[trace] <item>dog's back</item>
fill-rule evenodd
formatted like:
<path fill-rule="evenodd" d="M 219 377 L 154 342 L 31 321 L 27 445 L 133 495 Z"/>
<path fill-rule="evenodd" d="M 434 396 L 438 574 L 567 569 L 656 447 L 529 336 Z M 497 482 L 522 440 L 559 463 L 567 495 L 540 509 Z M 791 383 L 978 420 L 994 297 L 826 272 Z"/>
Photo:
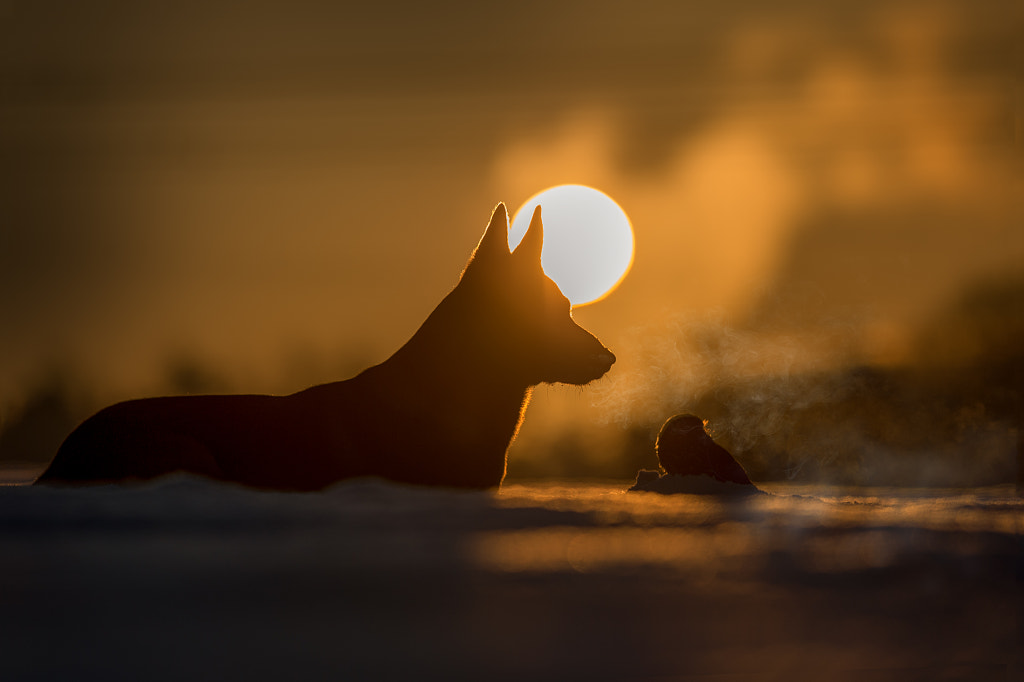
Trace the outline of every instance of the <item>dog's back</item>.
<path fill-rule="evenodd" d="M 494 487 L 504 478 L 506 452 L 517 431 L 533 385 L 547 381 L 582 385 L 607 373 L 615 358 L 600 342 L 572 321 L 569 302 L 540 268 L 540 252 L 543 236 L 539 209 L 516 253 L 508 252 L 508 215 L 500 203 L 457 286 L 438 306 L 411 339 L 389 359 L 349 380 L 317 386 L 289 396 L 201 396 L 155 398 L 118 403 L 95 414 L 70 435 L 39 482 L 68 484 L 152 478 L 167 473 L 183 471 L 262 488 L 293 490 L 317 490 L 344 478 L 373 475 L 416 484 L 467 487 Z"/>

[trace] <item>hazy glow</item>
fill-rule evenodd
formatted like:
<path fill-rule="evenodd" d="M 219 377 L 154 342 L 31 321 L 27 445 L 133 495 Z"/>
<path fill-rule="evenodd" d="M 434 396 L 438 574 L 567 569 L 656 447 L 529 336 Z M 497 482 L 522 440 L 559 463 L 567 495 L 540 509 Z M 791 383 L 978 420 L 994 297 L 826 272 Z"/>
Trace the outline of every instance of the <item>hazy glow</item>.
<path fill-rule="evenodd" d="M 622 280 L 632 265 L 634 242 L 633 233 L 628 217 L 616 202 L 600 191 L 583 185 L 559 185 L 545 190 L 528 199 L 514 216 L 509 233 L 509 245 L 514 250 L 526 232 L 535 207 L 541 204 L 544 229 L 542 264 L 545 273 L 555 282 L 574 305 L 591 303 L 608 295 Z"/>

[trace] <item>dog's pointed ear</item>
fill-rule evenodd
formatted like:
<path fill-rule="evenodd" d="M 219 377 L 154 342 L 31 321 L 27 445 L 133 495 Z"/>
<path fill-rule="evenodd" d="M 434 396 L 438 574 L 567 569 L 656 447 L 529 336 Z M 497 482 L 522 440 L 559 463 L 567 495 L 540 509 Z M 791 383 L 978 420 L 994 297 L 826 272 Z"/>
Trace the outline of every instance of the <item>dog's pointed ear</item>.
<path fill-rule="evenodd" d="M 474 257 L 496 255 L 508 255 L 510 251 L 508 245 L 509 220 L 507 210 L 503 202 L 499 202 L 493 211 L 488 225 L 474 253 Z"/>
<path fill-rule="evenodd" d="M 529 226 L 526 233 L 515 251 L 517 257 L 531 261 L 539 264 L 543 245 L 543 224 L 541 214 L 541 206 L 537 205 L 535 209 Z"/>

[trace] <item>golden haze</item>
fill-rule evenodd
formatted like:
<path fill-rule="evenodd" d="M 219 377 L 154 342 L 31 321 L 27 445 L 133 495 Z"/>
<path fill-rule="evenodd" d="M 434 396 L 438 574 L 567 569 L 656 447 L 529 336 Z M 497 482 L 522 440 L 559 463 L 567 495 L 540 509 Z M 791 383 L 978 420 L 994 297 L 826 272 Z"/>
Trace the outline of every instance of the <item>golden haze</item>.
<path fill-rule="evenodd" d="M 893 368 L 916 360 L 925 331 L 937 329 L 968 292 L 1024 266 L 1021 85 L 1012 68 L 1022 12 L 1018 2 L 993 3 L 982 13 L 966 2 L 809 2 L 743 12 L 727 4 L 697 9 L 661 2 L 636 2 L 625 16 L 610 4 L 588 4 L 584 31 L 576 3 L 555 4 L 540 23 L 527 5 L 440 15 L 407 2 L 401 12 L 367 7 L 356 18 L 327 3 L 247 5 L 185 1 L 164 12 L 148 7 L 101 15 L 65 2 L 60 23 L 34 4 L 1 11 L 0 124 L 3 224 L 0 234 L 0 407 L 7 422 L 55 372 L 75 387 L 79 413 L 120 398 L 189 388 L 281 392 L 348 375 L 385 357 L 406 339 L 455 281 L 494 202 L 517 206 L 540 188 L 570 182 L 598 187 L 621 203 L 636 230 L 635 266 L 615 294 L 576 313 L 621 359 L 611 376 L 588 393 L 540 389 L 512 459 L 569 442 L 579 458 L 615 457 L 604 422 L 655 423 L 719 381 L 824 371 L 861 363 Z M 718 346 L 695 347 L 693 328 L 711 329 Z M 977 346 L 968 340 L 939 354 L 950 362 Z"/>

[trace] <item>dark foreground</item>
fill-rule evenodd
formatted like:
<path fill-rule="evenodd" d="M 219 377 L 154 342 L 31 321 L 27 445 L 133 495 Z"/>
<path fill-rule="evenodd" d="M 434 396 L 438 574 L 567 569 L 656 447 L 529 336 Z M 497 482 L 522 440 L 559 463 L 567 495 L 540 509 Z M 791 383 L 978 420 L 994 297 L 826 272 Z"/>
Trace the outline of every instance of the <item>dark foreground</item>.
<path fill-rule="evenodd" d="M 933 492 L 864 491 L 845 496 L 834 490 L 770 486 L 773 494 L 730 500 L 703 495 L 626 494 L 623 484 L 509 485 L 496 495 L 410 489 L 377 482 L 352 482 L 318 494 L 264 494 L 194 479 L 169 479 L 142 487 L 70 490 L 0 487 L 0 680 L 137 679 L 339 680 L 418 679 L 513 680 L 1021 680 L 1021 531 L 1024 503 L 1007 488 Z"/>

